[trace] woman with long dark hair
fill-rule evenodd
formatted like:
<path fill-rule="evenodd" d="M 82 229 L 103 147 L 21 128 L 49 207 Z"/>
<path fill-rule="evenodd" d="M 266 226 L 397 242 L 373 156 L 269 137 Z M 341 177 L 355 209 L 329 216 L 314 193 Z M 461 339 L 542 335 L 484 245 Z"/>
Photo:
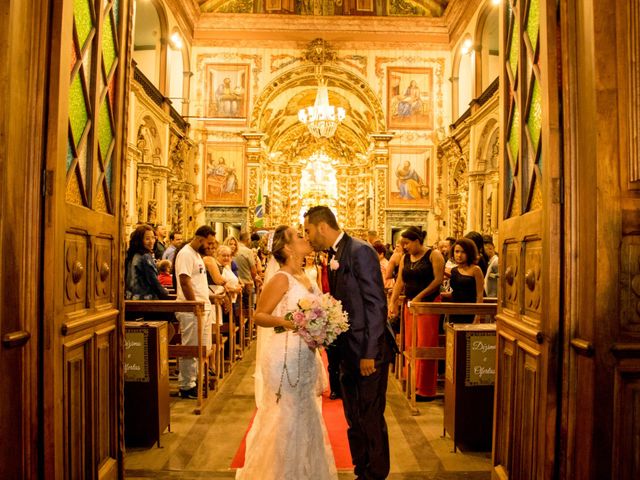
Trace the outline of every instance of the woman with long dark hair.
<path fill-rule="evenodd" d="M 168 292 L 160 283 L 158 279 L 158 271 L 155 263 L 153 251 L 155 240 L 155 234 L 153 229 L 150 225 L 142 224 L 137 227 L 132 233 L 130 237 L 130 241 L 125 263 L 125 270 L 126 298 L 136 300 L 152 300 L 168 298 Z"/>
<path fill-rule="evenodd" d="M 484 243 L 483 236 L 479 232 L 475 231 L 471 231 L 466 234 L 464 238 L 471 240 L 475 244 L 477 251 L 477 255 L 476 259 L 468 259 L 473 264 L 477 264 L 480 269 L 481 269 L 483 276 L 486 275 L 489 259 L 486 254 L 484 248 Z"/>
<path fill-rule="evenodd" d="M 398 309 L 397 301 L 403 291 L 408 302 L 432 302 L 440 300 L 439 292 L 444 276 L 444 259 L 439 250 L 428 248 L 423 245 L 426 232 L 416 227 L 410 227 L 401 232 L 399 242 L 402 246 L 405 253 L 400 262 L 398 274 L 389 305 L 389 316 L 396 316 Z M 416 391 L 418 400 L 426 401 L 432 399 L 436 394 L 437 368 L 437 362 L 433 360 L 417 360 L 416 365 Z M 424 314 L 415 316 L 417 323 L 417 337 L 416 341 L 418 347 L 438 347 L 438 331 L 440 315 L 436 314 Z M 404 312 L 405 338 L 405 349 L 411 347 L 412 315 L 409 308 L 405 307 Z"/>
<path fill-rule="evenodd" d="M 478 251 L 475 243 L 468 238 L 457 239 L 454 245 L 453 256 L 457 266 L 452 269 L 450 281 L 451 293 L 442 295 L 450 298 L 452 302 L 461 303 L 483 303 L 484 277 L 480 268 L 476 263 L 478 258 Z M 470 315 L 450 315 L 450 321 L 454 323 L 479 323 L 481 317 Z"/>

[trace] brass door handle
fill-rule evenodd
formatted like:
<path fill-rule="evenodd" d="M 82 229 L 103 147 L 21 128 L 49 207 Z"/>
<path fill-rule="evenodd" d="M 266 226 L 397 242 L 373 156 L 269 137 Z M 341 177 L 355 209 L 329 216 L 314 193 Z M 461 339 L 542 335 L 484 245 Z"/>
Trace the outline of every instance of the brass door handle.
<path fill-rule="evenodd" d="M 536 282 L 535 274 L 533 270 L 529 269 L 526 273 L 525 278 L 525 282 L 530 291 L 534 291 Z"/>
<path fill-rule="evenodd" d="M 29 341 L 31 336 L 29 331 L 16 331 L 3 335 L 2 339 L 2 343 L 5 348 L 12 348 L 21 347 L 25 345 Z"/>
<path fill-rule="evenodd" d="M 510 265 L 506 270 L 505 273 L 505 278 L 507 283 L 511 286 L 513 285 L 515 277 L 513 269 Z"/>

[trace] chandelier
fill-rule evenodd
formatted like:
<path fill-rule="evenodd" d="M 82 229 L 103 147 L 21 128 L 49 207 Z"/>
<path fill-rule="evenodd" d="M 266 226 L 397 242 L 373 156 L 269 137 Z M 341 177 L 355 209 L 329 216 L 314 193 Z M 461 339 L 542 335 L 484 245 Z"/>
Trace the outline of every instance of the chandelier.
<path fill-rule="evenodd" d="M 321 66 L 318 66 L 316 74 L 318 81 L 318 88 L 314 105 L 299 110 L 298 115 L 299 121 L 304 124 L 315 138 L 329 138 L 333 136 L 338 126 L 344 119 L 346 115 L 344 108 L 330 105 L 328 96 L 327 81 L 322 77 Z"/>

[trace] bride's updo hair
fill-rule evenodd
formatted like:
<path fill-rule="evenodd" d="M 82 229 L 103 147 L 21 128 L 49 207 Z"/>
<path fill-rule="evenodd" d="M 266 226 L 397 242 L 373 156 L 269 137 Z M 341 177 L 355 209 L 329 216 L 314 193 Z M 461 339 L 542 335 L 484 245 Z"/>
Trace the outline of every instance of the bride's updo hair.
<path fill-rule="evenodd" d="M 275 230 L 273 236 L 273 241 L 272 248 L 271 252 L 273 256 L 280 265 L 286 264 L 287 257 L 284 250 L 285 246 L 291 243 L 294 239 L 294 235 L 291 231 L 289 226 L 285 225 L 279 225 Z"/>

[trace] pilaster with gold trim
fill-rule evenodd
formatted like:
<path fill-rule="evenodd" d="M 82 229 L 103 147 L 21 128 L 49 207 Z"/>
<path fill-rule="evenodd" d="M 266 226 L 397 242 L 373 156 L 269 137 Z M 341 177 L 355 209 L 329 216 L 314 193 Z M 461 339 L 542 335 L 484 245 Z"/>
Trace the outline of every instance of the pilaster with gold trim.
<path fill-rule="evenodd" d="M 246 142 L 245 154 L 247 159 L 248 193 L 247 226 L 247 230 L 251 230 L 254 226 L 255 208 L 257 204 L 258 192 L 258 187 L 260 184 L 260 165 L 262 154 L 262 145 L 261 140 L 265 133 L 258 132 L 244 132 L 242 135 Z"/>
<path fill-rule="evenodd" d="M 394 136 L 394 132 L 379 132 L 370 134 L 370 137 L 374 143 L 374 147 L 372 152 L 373 160 L 372 165 L 374 170 L 373 174 L 374 188 L 373 217 L 374 221 L 373 230 L 375 230 L 380 238 L 384 239 L 386 230 L 387 183 L 388 179 L 389 151 L 389 143 Z"/>

